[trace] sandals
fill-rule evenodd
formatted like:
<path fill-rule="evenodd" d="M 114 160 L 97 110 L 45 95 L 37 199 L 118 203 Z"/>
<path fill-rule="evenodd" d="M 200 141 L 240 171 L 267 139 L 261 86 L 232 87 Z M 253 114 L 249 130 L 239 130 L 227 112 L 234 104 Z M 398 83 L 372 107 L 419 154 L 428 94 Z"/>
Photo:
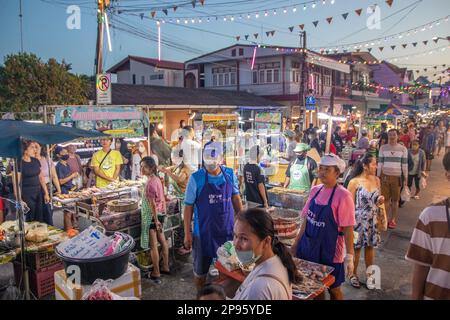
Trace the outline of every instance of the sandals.
<path fill-rule="evenodd" d="M 160 284 L 162 283 L 161 278 L 162 277 L 158 277 L 151 275 L 150 271 L 147 275 L 147 278 L 151 280 L 152 282 L 156 284 Z"/>
<path fill-rule="evenodd" d="M 392 221 L 388 223 L 388 228 L 391 229 L 396 229 L 397 225 L 397 223 Z"/>
<path fill-rule="evenodd" d="M 361 284 L 357 276 L 356 275 L 352 275 L 354 276 L 351 276 L 349 280 L 350 280 L 350 283 L 354 288 L 359 289 L 361 288 Z"/>

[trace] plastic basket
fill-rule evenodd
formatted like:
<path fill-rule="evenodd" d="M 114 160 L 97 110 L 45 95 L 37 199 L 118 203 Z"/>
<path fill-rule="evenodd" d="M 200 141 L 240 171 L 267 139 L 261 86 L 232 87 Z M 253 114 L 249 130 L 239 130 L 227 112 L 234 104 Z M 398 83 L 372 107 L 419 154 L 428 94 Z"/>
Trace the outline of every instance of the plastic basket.
<path fill-rule="evenodd" d="M 50 295 L 54 294 L 55 287 L 54 282 L 54 273 L 64 268 L 63 262 L 61 262 L 40 271 L 29 270 L 29 280 L 30 288 L 33 294 L 39 299 Z M 18 285 L 21 281 L 22 276 L 21 263 L 14 263 L 14 267 L 16 283 Z"/>
<path fill-rule="evenodd" d="M 63 262 L 57 256 L 54 251 L 47 251 L 49 252 L 27 253 L 26 255 L 26 259 L 27 265 L 30 269 L 38 271 L 51 267 L 54 265 Z M 19 261 L 20 259 L 20 254 L 19 256 Z"/>

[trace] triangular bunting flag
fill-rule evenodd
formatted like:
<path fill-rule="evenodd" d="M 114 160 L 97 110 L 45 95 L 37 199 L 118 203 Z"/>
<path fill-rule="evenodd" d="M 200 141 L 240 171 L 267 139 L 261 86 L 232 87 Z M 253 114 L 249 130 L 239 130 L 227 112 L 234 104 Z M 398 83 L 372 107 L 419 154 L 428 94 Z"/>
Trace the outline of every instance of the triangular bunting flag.
<path fill-rule="evenodd" d="M 273 30 L 270 32 L 272 37 L 273 35 L 274 37 L 275 31 L 275 30 Z"/>
<path fill-rule="evenodd" d="M 420 70 L 416 70 L 416 73 L 420 73 Z"/>
<path fill-rule="evenodd" d="M 346 20 L 349 14 L 350 13 L 346 13 L 342 14 L 342 16 L 344 19 L 345 20 Z"/>
<path fill-rule="evenodd" d="M 446 66 L 446 64 L 441 65 L 445 68 Z"/>
<path fill-rule="evenodd" d="M 175 7 L 174 5 L 173 10 L 175 13 L 178 7 L 176 6 Z"/>
<path fill-rule="evenodd" d="M 413 46 L 416 47 L 418 43 L 416 42 L 412 43 Z"/>
<path fill-rule="evenodd" d="M 394 45 L 390 47 L 392 48 L 391 49 L 393 50 L 397 47 Z"/>
<path fill-rule="evenodd" d="M 203 7 L 205 0 L 199 0 L 199 1 Z"/>
<path fill-rule="evenodd" d="M 438 39 L 434 39 L 432 40 L 436 43 L 438 43 L 439 39 L 437 38 Z"/>
<path fill-rule="evenodd" d="M 293 32 L 294 28 L 292 25 L 291 27 L 289 27 L 290 32 Z"/>
<path fill-rule="evenodd" d="M 240 40 L 240 36 L 236 36 L 236 40 L 239 41 Z"/>
<path fill-rule="evenodd" d="M 362 11 L 362 9 L 358 9 L 354 11 L 356 12 L 355 13 L 359 16 L 361 15 Z"/>
<path fill-rule="evenodd" d="M 250 35 L 246 35 L 244 36 L 246 41 L 247 39 L 248 41 L 249 36 Z"/>
<path fill-rule="evenodd" d="M 331 24 L 333 17 L 330 17 L 326 19 L 329 24 Z"/>
<path fill-rule="evenodd" d="M 266 35 L 268 38 L 271 33 L 270 31 L 269 31 L 268 32 L 267 30 Z"/>
<path fill-rule="evenodd" d="M 299 27 L 301 30 L 304 30 L 304 26 L 306 26 L 304 24 L 300 24 Z"/>
<path fill-rule="evenodd" d="M 424 72 L 427 72 L 428 69 L 426 68 L 424 68 Z"/>
<path fill-rule="evenodd" d="M 427 39 L 426 41 L 423 41 L 423 44 L 426 46 L 428 43 Z"/>
<path fill-rule="evenodd" d="M 434 74 L 433 77 L 436 77 L 437 75 L 438 74 Z"/>
<path fill-rule="evenodd" d="M 140 17 L 142 21 L 144 17 L 144 13 L 141 13 L 140 16 Z"/>
<path fill-rule="evenodd" d="M 153 10 L 151 13 L 152 18 L 154 18 L 156 14 L 155 10 L 154 12 Z"/>
<path fill-rule="evenodd" d="M 437 68 L 437 66 L 434 66 L 435 71 Z"/>
<path fill-rule="evenodd" d="M 320 21 L 314 21 L 313 23 L 316 28 L 317 26 L 319 22 Z"/>
<path fill-rule="evenodd" d="M 407 44 L 402 44 L 402 47 L 405 49 L 407 46 Z"/>
<path fill-rule="evenodd" d="M 389 6 L 390 8 L 392 6 L 393 2 L 393 0 L 386 0 L 386 2 Z"/>
<path fill-rule="evenodd" d="M 382 52 L 384 48 L 385 47 L 379 47 L 380 52 Z"/>
<path fill-rule="evenodd" d="M 196 0 L 194 0 L 191 2 L 193 7 L 194 9 L 196 5 Z"/>
<path fill-rule="evenodd" d="M 166 9 L 164 9 L 162 10 L 165 15 L 167 16 L 168 14 L 168 10 Z"/>
<path fill-rule="evenodd" d="M 257 33 L 254 34 L 255 39 L 257 39 L 259 34 Z"/>
<path fill-rule="evenodd" d="M 372 50 L 372 48 L 368 48 L 368 49 L 369 54 Z"/>

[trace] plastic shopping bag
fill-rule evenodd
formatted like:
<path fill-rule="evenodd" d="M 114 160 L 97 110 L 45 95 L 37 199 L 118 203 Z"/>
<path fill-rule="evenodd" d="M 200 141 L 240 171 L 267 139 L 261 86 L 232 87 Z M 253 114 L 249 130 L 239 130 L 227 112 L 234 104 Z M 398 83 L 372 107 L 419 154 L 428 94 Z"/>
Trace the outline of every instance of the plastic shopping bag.
<path fill-rule="evenodd" d="M 427 186 L 427 181 L 425 177 L 421 177 L 419 183 L 421 190 L 425 189 Z"/>
<path fill-rule="evenodd" d="M 411 194 L 410 189 L 406 186 L 402 189 L 401 196 L 401 200 L 405 202 L 409 202 L 411 198 Z"/>

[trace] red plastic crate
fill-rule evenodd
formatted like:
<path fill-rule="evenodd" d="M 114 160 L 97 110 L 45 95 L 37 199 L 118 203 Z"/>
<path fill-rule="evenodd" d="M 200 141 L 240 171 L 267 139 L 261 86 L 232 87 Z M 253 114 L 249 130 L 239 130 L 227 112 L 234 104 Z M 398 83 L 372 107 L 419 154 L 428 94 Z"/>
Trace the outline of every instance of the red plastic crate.
<path fill-rule="evenodd" d="M 27 253 L 26 256 L 26 262 L 28 267 L 33 270 L 40 271 L 41 271 L 52 266 L 62 261 L 57 257 L 56 252 L 52 251 L 47 251 L 49 252 Z M 18 261 L 20 261 L 20 254 L 18 257 Z"/>
<path fill-rule="evenodd" d="M 49 295 L 54 294 L 54 273 L 65 268 L 62 262 L 60 262 L 50 267 L 44 269 L 40 271 L 29 270 L 29 278 L 30 288 L 32 292 L 37 298 L 41 298 Z M 14 269 L 15 273 L 16 285 L 19 284 L 22 277 L 22 272 L 20 263 L 14 263 Z"/>

